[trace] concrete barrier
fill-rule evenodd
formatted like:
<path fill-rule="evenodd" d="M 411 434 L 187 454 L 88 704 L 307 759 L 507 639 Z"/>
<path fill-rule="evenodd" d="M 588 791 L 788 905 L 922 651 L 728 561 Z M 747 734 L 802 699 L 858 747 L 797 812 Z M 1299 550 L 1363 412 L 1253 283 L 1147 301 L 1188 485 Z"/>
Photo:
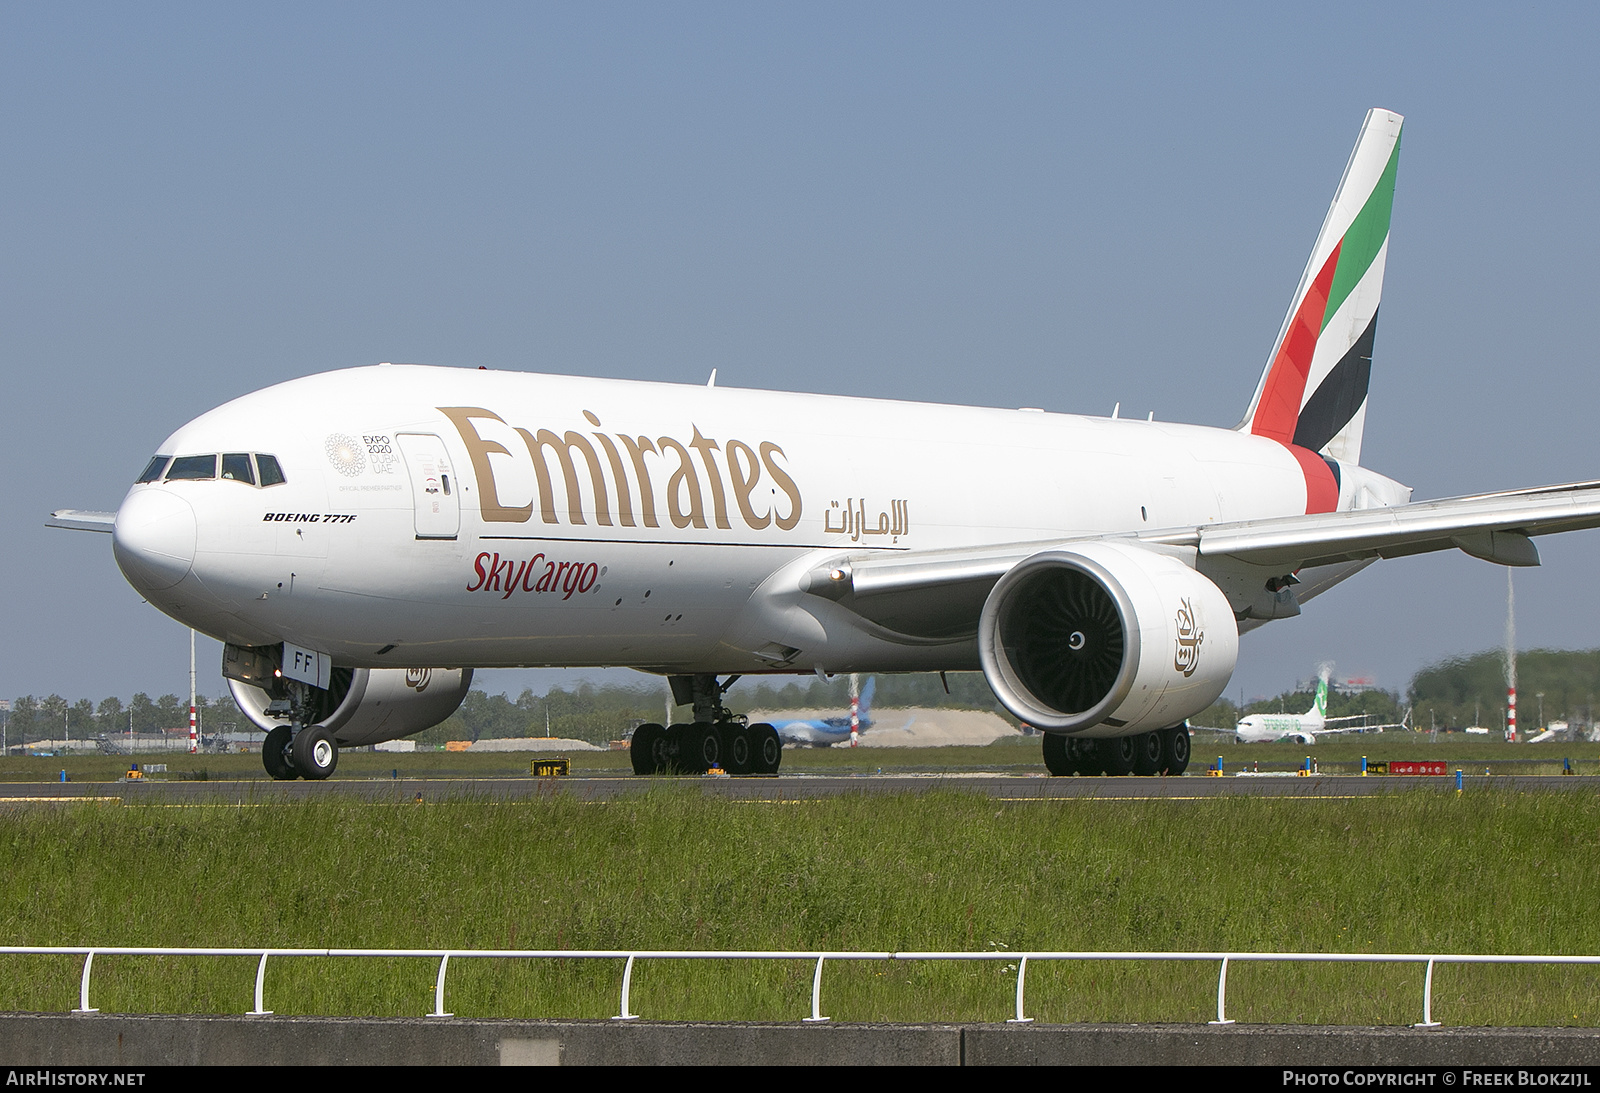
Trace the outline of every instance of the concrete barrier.
<path fill-rule="evenodd" d="M 1600 1066 L 1600 1029 L 1443 1029 L 1172 1025 L 931 1025 L 791 1024 L 351 1018 L 0 1014 L 0 1064 L 12 1066 L 311 1065 L 841 1065 L 1015 1065 L 1568 1066 Z"/>

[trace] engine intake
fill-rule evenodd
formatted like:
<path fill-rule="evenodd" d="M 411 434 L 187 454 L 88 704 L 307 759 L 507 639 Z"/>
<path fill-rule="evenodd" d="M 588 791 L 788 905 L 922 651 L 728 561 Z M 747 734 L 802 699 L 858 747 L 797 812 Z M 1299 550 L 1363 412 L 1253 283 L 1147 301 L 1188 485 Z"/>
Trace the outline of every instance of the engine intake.
<path fill-rule="evenodd" d="M 985 604 L 979 624 L 979 653 L 985 675 L 997 697 L 1018 718 L 1036 728 L 1094 736 L 1124 735 L 1173 726 L 1210 705 L 1224 691 L 1237 660 L 1238 628 L 1231 608 L 1219 587 L 1175 557 L 1130 543 L 1099 541 L 1039 553 L 1014 566 L 994 587 Z"/>

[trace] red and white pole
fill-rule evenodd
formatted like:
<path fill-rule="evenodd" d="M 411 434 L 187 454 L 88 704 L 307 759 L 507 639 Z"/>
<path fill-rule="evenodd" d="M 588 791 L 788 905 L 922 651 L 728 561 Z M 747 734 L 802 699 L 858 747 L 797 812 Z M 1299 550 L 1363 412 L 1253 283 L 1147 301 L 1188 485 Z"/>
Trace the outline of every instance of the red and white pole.
<path fill-rule="evenodd" d="M 1508 688 L 1507 723 L 1506 740 L 1513 742 L 1517 742 L 1516 695 L 1516 690 L 1514 686 Z"/>
<path fill-rule="evenodd" d="M 851 700 L 850 727 L 851 747 L 857 747 L 859 740 L 859 695 L 852 695 Z"/>

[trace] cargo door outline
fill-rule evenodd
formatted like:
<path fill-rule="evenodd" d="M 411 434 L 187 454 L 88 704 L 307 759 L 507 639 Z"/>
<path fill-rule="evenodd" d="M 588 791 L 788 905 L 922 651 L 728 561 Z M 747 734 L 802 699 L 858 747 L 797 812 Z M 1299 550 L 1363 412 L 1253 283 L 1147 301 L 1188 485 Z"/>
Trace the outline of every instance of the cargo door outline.
<path fill-rule="evenodd" d="M 443 442 L 436 434 L 396 434 L 396 440 L 406 463 L 412 487 L 416 539 L 456 539 L 459 533 L 460 519 L 459 486 Z"/>

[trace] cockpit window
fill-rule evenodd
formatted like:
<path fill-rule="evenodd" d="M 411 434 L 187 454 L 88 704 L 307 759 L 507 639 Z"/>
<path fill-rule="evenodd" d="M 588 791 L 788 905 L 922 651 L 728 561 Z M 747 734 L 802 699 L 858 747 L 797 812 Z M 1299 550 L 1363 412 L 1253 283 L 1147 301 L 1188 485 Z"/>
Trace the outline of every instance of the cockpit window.
<path fill-rule="evenodd" d="M 185 456 L 174 459 L 166 475 L 166 481 L 185 480 L 208 480 L 216 478 L 217 455 Z"/>
<path fill-rule="evenodd" d="M 136 481 L 139 484 L 146 484 L 159 480 L 171 457 L 163 455 L 156 455 L 150 462 Z"/>
<path fill-rule="evenodd" d="M 259 473 L 259 484 L 264 487 L 280 484 L 287 480 L 275 456 L 257 453 L 255 457 Z"/>
<path fill-rule="evenodd" d="M 224 453 L 221 458 L 221 476 L 224 480 L 237 481 L 254 485 L 255 479 L 249 453 Z"/>
<path fill-rule="evenodd" d="M 265 487 L 284 483 L 286 478 L 276 458 L 272 455 L 245 453 L 224 453 L 219 456 L 215 454 L 172 457 L 161 455 L 155 456 L 138 479 L 138 483 L 156 482 L 164 477 L 166 481 L 195 481 L 220 479 Z M 218 470 L 219 459 L 221 472 L 219 477 Z"/>

